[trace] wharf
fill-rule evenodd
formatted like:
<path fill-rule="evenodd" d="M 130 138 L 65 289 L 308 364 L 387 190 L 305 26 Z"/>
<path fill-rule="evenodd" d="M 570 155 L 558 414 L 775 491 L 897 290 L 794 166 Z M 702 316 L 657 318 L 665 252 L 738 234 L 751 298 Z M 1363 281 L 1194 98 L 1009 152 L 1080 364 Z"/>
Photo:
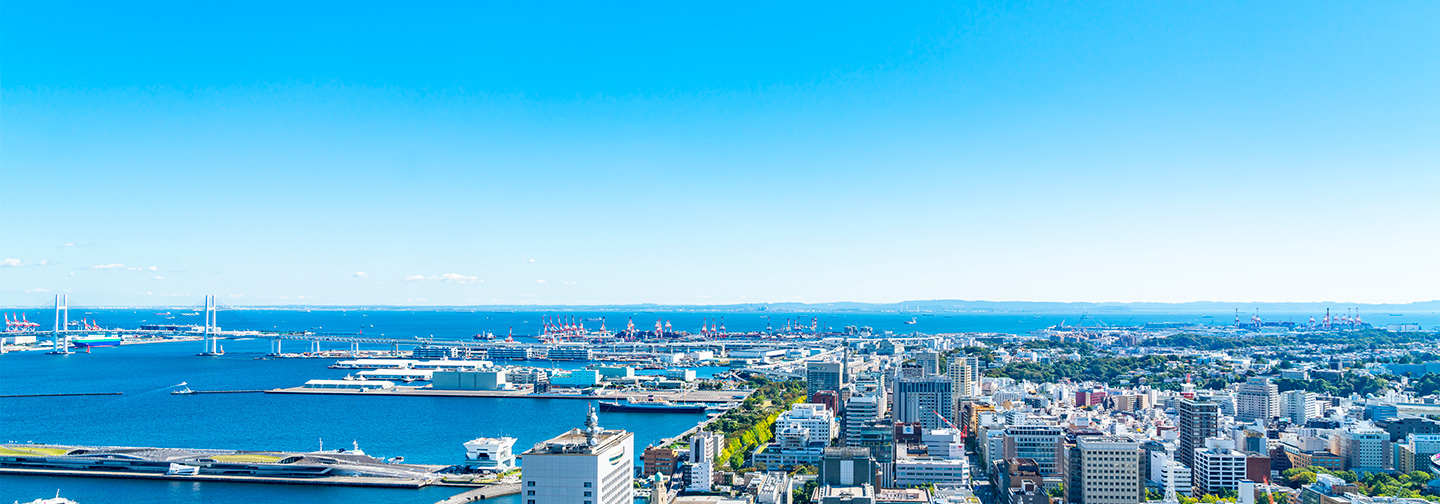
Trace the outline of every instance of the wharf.
<path fill-rule="evenodd" d="M 402 479 L 379 477 L 351 476 L 332 476 L 301 478 L 198 474 L 200 475 L 174 475 L 155 473 L 143 473 L 123 471 L 75 470 L 26 468 L 0 468 L 0 475 L 14 475 L 111 478 L 186 481 L 316 485 L 403 488 L 420 488 L 429 484 L 429 480 L 419 479 Z"/>
<path fill-rule="evenodd" d="M 120 392 L 96 392 L 94 393 L 55 393 L 33 394 L 22 394 L 0 395 L 0 398 L 12 398 L 35 397 L 68 397 L 91 396 L 109 396 L 124 395 Z"/>
<path fill-rule="evenodd" d="M 607 395 L 561 394 L 550 393 L 536 394 L 525 391 L 441 390 L 423 388 L 398 386 L 392 389 L 373 389 L 367 390 L 294 387 L 269 390 L 265 393 L 377 396 L 434 397 L 518 398 L 527 399 L 575 399 L 591 401 L 621 401 L 632 398 L 639 401 L 654 400 L 662 400 L 679 403 L 705 403 L 722 404 L 742 401 L 750 392 L 717 390 L 672 391 L 642 391 L 636 392 L 620 391 Z"/>
<path fill-rule="evenodd" d="M 522 486 L 518 483 L 511 484 L 505 484 L 493 485 L 464 492 L 450 497 L 435 504 L 460 504 L 507 495 L 519 494 Z"/>

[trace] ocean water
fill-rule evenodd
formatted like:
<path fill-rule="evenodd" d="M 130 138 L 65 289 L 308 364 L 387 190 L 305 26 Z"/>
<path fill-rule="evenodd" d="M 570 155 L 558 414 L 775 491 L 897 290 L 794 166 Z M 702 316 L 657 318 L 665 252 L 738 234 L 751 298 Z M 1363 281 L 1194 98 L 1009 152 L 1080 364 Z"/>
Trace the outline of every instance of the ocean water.
<path fill-rule="evenodd" d="M 181 381 L 196 390 L 264 389 L 295 386 L 309 379 L 343 377 L 347 371 L 326 369 L 332 359 L 256 359 L 269 351 L 267 339 L 223 340 L 226 356 L 197 358 L 200 342 L 129 345 L 64 356 L 21 351 L 0 356 L 0 394 L 123 392 L 121 396 L 0 398 L 0 441 L 15 442 L 306 451 L 350 446 L 353 441 L 369 454 L 386 457 L 401 456 L 416 463 L 453 464 L 463 462 L 463 442 L 479 436 L 513 436 L 520 449 L 581 424 L 587 406 L 585 400 L 233 394 L 170 395 Z M 206 503 L 301 502 L 323 504 L 352 502 L 430 504 L 464 489 L 428 488 L 420 490 L 0 476 L 0 502 L 63 495 L 86 504 L 111 502 Z M 538 331 L 543 313 L 436 310 L 240 310 L 220 312 L 219 324 L 226 329 L 310 330 L 412 339 L 418 337 L 455 340 L 488 331 L 504 337 L 513 327 L 519 341 Z M 787 318 L 808 327 L 813 316 L 822 329 L 858 325 L 899 333 L 982 332 L 1022 333 L 1065 322 L 1090 326 L 1163 322 L 1227 322 L 1234 314 L 1098 314 L 935 314 L 797 314 L 745 312 L 724 314 L 724 323 L 731 332 L 782 326 Z M 703 419 L 703 415 L 602 413 L 601 425 L 636 432 L 638 447 L 679 433 Z M 569 313 L 584 319 L 604 318 L 607 328 L 620 329 L 632 318 L 639 329 L 652 329 L 656 319 L 669 320 L 675 329 L 694 331 L 720 313 Z M 200 323 L 202 319 L 170 308 L 172 320 L 149 310 L 71 310 L 70 320 L 88 318 L 108 327 L 134 327 L 141 323 Z M 34 309 L 25 312 L 30 320 L 45 323 L 53 318 L 50 312 Z M 1431 327 L 1433 315 L 1403 319 Z M 706 367 L 697 374 L 711 376 L 719 369 Z M 575 368 L 582 363 L 557 363 L 558 367 Z M 303 345 L 295 343 L 286 350 L 303 351 Z M 513 495 L 498 502 L 519 502 Z"/>

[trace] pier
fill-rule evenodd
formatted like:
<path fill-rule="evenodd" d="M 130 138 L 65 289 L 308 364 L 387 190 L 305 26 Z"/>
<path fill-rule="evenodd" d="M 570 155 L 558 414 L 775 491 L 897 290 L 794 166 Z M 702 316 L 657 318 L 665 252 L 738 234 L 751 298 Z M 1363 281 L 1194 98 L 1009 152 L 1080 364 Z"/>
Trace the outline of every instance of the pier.
<path fill-rule="evenodd" d="M 502 496 L 508 495 L 519 494 L 521 490 L 521 486 L 518 482 L 511 484 L 504 484 L 492 485 L 468 491 L 458 494 L 437 502 L 436 504 L 460 504 Z"/>
<path fill-rule="evenodd" d="M 536 394 L 524 390 L 502 391 L 470 390 L 439 390 L 424 388 L 399 386 L 392 389 L 341 389 L 296 387 L 267 390 L 266 393 L 281 394 L 310 394 L 333 395 L 433 397 L 471 397 L 494 398 L 543 399 L 575 399 L 592 401 L 661 400 L 680 403 L 681 402 L 718 404 L 741 402 L 749 395 L 750 391 L 724 390 L 659 391 L 620 391 L 607 395 L 559 394 L 552 393 Z"/>

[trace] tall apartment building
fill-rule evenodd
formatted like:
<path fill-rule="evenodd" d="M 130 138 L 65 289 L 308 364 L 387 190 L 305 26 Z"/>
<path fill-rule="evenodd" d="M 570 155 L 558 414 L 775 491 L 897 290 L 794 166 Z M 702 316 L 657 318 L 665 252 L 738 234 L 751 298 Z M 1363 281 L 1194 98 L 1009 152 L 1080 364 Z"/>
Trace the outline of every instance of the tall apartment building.
<path fill-rule="evenodd" d="M 1004 428 L 1003 441 L 1003 456 L 996 458 L 1011 459 L 1032 459 L 1039 465 L 1041 475 L 1058 474 L 1057 461 L 1060 448 L 1059 441 L 1063 433 L 1061 427 L 1050 425 L 1011 425 Z"/>
<path fill-rule="evenodd" d="M 584 429 L 575 429 L 538 444 L 523 454 L 525 470 L 522 474 L 521 498 L 525 504 L 631 504 L 634 500 L 632 483 L 634 435 L 628 431 L 603 429 L 598 424 L 598 418 L 592 406 L 587 416 Z"/>
<path fill-rule="evenodd" d="M 1193 469 L 1195 465 L 1195 453 L 1204 447 L 1205 440 L 1216 436 L 1218 432 L 1219 406 L 1215 403 L 1192 399 L 1181 399 L 1177 405 L 1178 425 L 1178 438 L 1177 461 Z"/>
<path fill-rule="evenodd" d="M 1398 472 L 1406 474 L 1416 471 L 1430 471 L 1430 458 L 1440 453 L 1440 434 L 1412 434 L 1403 441 L 1395 445 L 1396 454 L 1394 467 Z"/>
<path fill-rule="evenodd" d="M 1063 453 L 1063 472 L 1065 484 L 1066 501 L 1071 504 L 1134 504 L 1145 499 L 1146 492 L 1140 473 L 1140 445 L 1137 441 L 1121 436 L 1082 436 L 1077 438 L 1073 446 L 1066 447 Z"/>
<path fill-rule="evenodd" d="M 715 458 L 720 455 L 725 443 L 723 434 L 702 431 L 690 438 L 690 460 L 691 474 L 689 490 L 700 492 L 709 492 L 711 488 L 715 466 Z"/>
<path fill-rule="evenodd" d="M 1320 405 L 1316 398 L 1317 394 L 1301 390 L 1291 390 L 1281 394 L 1281 407 L 1279 416 L 1289 419 L 1292 424 L 1303 425 L 1307 420 L 1319 417 Z"/>
<path fill-rule="evenodd" d="M 968 359 L 962 356 L 958 356 L 948 362 L 947 377 L 951 380 L 952 386 L 952 394 L 957 398 L 967 398 L 972 397 L 972 393 L 973 383 L 970 368 L 967 363 Z"/>
<path fill-rule="evenodd" d="M 1251 377 L 1239 387 L 1236 400 L 1236 420 L 1240 422 L 1252 422 L 1256 420 L 1267 420 L 1280 415 L 1280 401 L 1278 387 L 1268 377 Z"/>
<path fill-rule="evenodd" d="M 954 420 L 951 383 L 948 379 L 937 377 L 925 377 L 923 378 L 905 378 L 897 379 L 894 386 L 894 402 L 891 409 L 896 422 L 905 423 L 919 423 L 924 429 L 939 429 L 947 426 L 946 420 Z"/>
<path fill-rule="evenodd" d="M 813 397 L 815 392 L 823 390 L 839 391 L 844 387 L 843 366 L 840 362 L 808 362 L 806 366 L 807 398 Z"/>

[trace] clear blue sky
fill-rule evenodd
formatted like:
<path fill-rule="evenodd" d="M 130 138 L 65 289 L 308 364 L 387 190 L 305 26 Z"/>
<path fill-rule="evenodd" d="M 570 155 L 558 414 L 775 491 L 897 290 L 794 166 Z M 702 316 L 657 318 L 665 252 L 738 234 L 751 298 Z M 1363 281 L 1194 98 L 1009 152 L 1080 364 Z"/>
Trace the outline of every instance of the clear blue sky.
<path fill-rule="evenodd" d="M 772 301 L 892 301 L 937 298 L 1074 301 L 1308 301 L 1407 302 L 1440 296 L 1440 2 L 1162 2 L 887 4 L 513 3 L 214 2 L 132 3 L 4 2 L 0 16 L 0 304 L 39 305 L 68 292 L 73 304 L 195 304 L 208 293 L 228 304 L 726 303 Z"/>

